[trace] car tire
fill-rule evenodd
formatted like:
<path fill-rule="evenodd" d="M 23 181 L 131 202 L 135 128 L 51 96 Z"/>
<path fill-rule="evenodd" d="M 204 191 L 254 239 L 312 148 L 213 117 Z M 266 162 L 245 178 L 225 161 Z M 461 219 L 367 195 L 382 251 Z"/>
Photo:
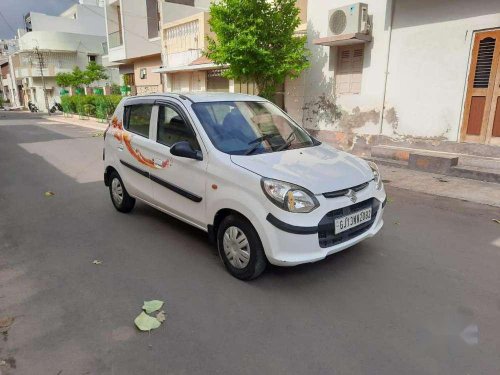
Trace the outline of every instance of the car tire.
<path fill-rule="evenodd" d="M 232 276 L 242 280 L 250 280 L 259 276 L 266 269 L 267 261 L 263 247 L 257 232 L 250 222 L 240 215 L 232 214 L 225 217 L 220 224 L 217 231 L 217 247 L 221 258 L 226 268 Z"/>
<path fill-rule="evenodd" d="M 109 177 L 109 189 L 111 200 L 115 208 L 120 212 L 125 213 L 129 213 L 134 207 L 135 203 L 135 199 L 130 196 L 127 191 L 119 174 L 114 170 Z"/>

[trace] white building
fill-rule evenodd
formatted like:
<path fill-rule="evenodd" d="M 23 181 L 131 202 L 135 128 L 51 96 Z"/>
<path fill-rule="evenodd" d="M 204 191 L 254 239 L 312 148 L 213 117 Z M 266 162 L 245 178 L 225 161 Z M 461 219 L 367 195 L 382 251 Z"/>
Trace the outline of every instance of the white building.
<path fill-rule="evenodd" d="M 500 2 L 496 0 L 366 0 L 369 31 L 364 29 L 364 22 L 359 23 L 352 0 L 309 0 L 307 6 L 308 34 L 308 46 L 312 53 L 310 68 L 297 79 L 286 81 L 285 108 L 297 119 L 323 139 L 349 148 L 378 143 L 407 147 L 425 146 L 452 150 L 460 142 L 500 146 Z M 346 29 L 332 31 L 332 23 L 342 27 L 343 17 L 332 20 L 333 10 L 344 6 Z M 483 147 L 484 153 L 492 149 Z"/>
<path fill-rule="evenodd" d="M 103 5 L 97 0 L 81 0 L 79 2 L 57 16 L 53 16 L 32 12 L 25 16 L 25 30 L 18 30 L 19 38 L 19 51 L 12 56 L 11 72 L 15 77 L 19 87 L 24 93 L 21 97 L 22 105 L 26 105 L 28 100 L 33 100 L 41 110 L 46 109 L 46 104 L 43 83 L 45 81 L 47 99 L 49 107 L 54 100 L 59 100 L 59 93 L 61 88 L 57 86 L 55 78 L 57 74 L 70 72 L 76 65 L 83 70 L 91 60 L 101 64 L 106 40 L 106 31 Z M 95 83 L 99 85 L 118 83 L 118 73 L 112 70 L 108 70 L 109 79 L 105 82 Z"/>

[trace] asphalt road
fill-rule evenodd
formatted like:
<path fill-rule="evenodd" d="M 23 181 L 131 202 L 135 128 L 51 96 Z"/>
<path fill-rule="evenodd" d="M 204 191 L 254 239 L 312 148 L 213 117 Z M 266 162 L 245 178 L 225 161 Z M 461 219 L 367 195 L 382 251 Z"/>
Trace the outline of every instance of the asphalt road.
<path fill-rule="evenodd" d="M 0 374 L 32 375 L 109 374 L 500 374 L 500 226 L 491 220 L 500 216 L 497 208 L 387 187 L 390 200 L 385 215 L 385 227 L 376 237 L 318 263 L 291 268 L 270 267 L 260 278 L 246 284 L 227 274 L 204 233 L 139 203 L 129 216 L 114 211 L 102 179 L 102 139 L 89 129 L 50 122 L 27 114 L 0 112 L 0 318 L 15 317 L 8 331 L 0 335 Z M 138 332 L 132 325 L 145 299 L 165 299 L 167 319 L 163 326 L 150 334 Z M 55 192 L 54 197 L 44 197 L 46 190 Z M 103 261 L 101 265 L 91 263 L 96 259 Z"/>

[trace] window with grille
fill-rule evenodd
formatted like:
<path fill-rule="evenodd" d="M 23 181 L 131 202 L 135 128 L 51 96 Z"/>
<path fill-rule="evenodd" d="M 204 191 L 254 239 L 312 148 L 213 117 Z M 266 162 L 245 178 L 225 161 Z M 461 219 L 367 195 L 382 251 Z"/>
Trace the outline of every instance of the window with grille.
<path fill-rule="evenodd" d="M 349 46 L 343 46 L 338 48 L 338 59 L 336 73 L 336 90 L 337 94 L 359 94 L 361 91 L 361 86 L 363 67 L 364 45 L 353 45 Z"/>

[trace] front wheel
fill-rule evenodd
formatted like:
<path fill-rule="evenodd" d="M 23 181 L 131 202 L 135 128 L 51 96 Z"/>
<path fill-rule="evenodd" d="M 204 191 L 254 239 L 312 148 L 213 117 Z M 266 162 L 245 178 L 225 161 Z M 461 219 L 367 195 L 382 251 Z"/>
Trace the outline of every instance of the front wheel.
<path fill-rule="evenodd" d="M 135 199 L 129 196 L 118 173 L 116 172 L 112 172 L 109 178 L 110 183 L 109 186 L 110 196 L 113 204 L 117 210 L 123 213 L 127 213 L 131 211 L 135 204 Z"/>
<path fill-rule="evenodd" d="M 259 276 L 266 269 L 267 261 L 263 247 L 257 232 L 250 222 L 241 216 L 232 214 L 226 217 L 219 226 L 217 233 L 217 245 L 219 254 L 225 265 L 227 270 L 235 277 L 242 280 L 250 280 Z"/>

